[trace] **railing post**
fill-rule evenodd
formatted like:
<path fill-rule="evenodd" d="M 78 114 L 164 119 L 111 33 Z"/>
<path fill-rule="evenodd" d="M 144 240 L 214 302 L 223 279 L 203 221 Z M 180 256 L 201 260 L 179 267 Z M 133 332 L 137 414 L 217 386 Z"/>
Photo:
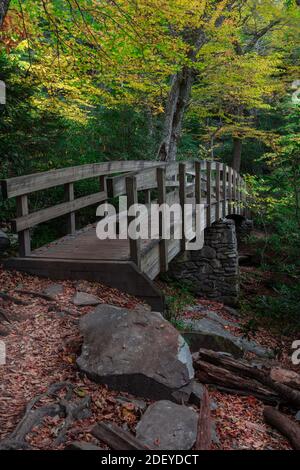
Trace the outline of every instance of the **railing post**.
<path fill-rule="evenodd" d="M 206 200 L 207 208 L 206 212 L 207 216 L 206 220 L 207 224 L 206 224 L 208 228 L 211 224 L 211 198 L 212 200 L 211 193 L 211 162 L 209 161 L 207 161 L 206 176 L 206 193 L 207 195 Z"/>
<path fill-rule="evenodd" d="M 168 245 L 167 241 L 165 237 L 165 229 L 164 231 L 165 218 L 164 209 L 159 211 L 159 237 L 160 239 L 159 244 L 160 272 L 167 272 L 168 268 Z M 157 178 L 158 200 L 158 205 L 161 206 L 166 204 L 166 173 L 165 168 L 157 168 Z"/>
<path fill-rule="evenodd" d="M 30 231 L 31 230 L 27 229 L 18 233 L 19 249 L 19 253 L 20 257 L 25 257 L 30 255 L 31 251 L 31 246 Z M 17 217 L 20 217 L 25 216 L 29 214 L 28 201 L 28 196 L 26 195 L 21 195 L 16 198 L 17 210 Z"/>
<path fill-rule="evenodd" d="M 195 164 L 195 203 L 197 204 L 201 204 L 201 163 L 198 161 L 196 161 Z"/>
<path fill-rule="evenodd" d="M 149 188 L 147 191 L 146 189 L 144 193 L 145 199 L 145 205 L 150 205 L 151 203 L 151 191 Z"/>
<path fill-rule="evenodd" d="M 227 168 L 226 164 L 223 163 L 222 166 L 223 170 L 222 181 L 222 200 L 223 198 L 222 205 L 222 217 L 224 218 L 226 217 L 227 201 Z"/>
<path fill-rule="evenodd" d="M 71 212 L 68 214 L 67 227 L 67 232 L 70 234 L 74 234 L 76 230 L 75 212 Z M 74 184 L 72 183 L 68 183 L 64 185 L 65 202 L 66 201 L 70 202 L 74 200 Z"/>
<path fill-rule="evenodd" d="M 233 170 L 233 201 L 234 199 L 233 208 L 233 214 L 237 214 L 237 174 L 236 170 Z"/>
<path fill-rule="evenodd" d="M 179 166 L 179 197 L 182 214 L 182 229 L 181 246 L 181 250 L 182 252 L 186 250 L 185 226 L 185 218 L 186 214 L 185 214 L 186 192 L 186 166 L 184 163 L 180 163 Z"/>
<path fill-rule="evenodd" d="M 228 169 L 228 213 L 229 215 L 232 214 L 232 169 L 230 166 Z"/>
<path fill-rule="evenodd" d="M 133 205 L 138 203 L 137 187 L 136 180 L 136 176 L 127 176 L 125 180 L 126 180 L 126 184 L 127 206 L 127 211 Z M 141 240 L 139 237 L 137 240 L 129 238 L 130 252 L 130 258 L 137 266 L 139 269 L 141 266 Z M 128 226 L 135 218 L 135 216 L 128 216 Z"/>
<path fill-rule="evenodd" d="M 220 218 L 220 202 L 221 198 L 220 189 L 220 163 L 218 162 L 216 162 L 216 220 L 219 220 Z"/>
<path fill-rule="evenodd" d="M 238 173 L 237 182 L 237 214 L 240 215 L 241 213 L 241 178 L 239 174 Z"/>
<path fill-rule="evenodd" d="M 101 175 L 99 178 L 99 188 L 100 192 L 104 192 L 107 191 L 106 182 L 106 177 L 105 175 Z"/>

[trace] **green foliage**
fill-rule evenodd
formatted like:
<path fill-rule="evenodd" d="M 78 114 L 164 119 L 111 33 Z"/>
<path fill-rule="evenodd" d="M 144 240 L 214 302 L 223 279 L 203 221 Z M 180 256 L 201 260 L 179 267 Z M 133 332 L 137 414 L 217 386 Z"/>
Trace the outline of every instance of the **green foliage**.
<path fill-rule="evenodd" d="M 300 283 L 298 278 L 298 282 L 294 285 L 280 284 L 275 290 L 276 295 L 268 296 L 258 296 L 251 302 L 244 304 L 244 310 L 253 317 L 246 326 L 246 327 L 249 332 L 255 332 L 259 325 L 261 324 L 278 333 L 279 332 L 284 335 L 294 334 L 300 332 L 300 318 L 299 314 L 300 292 Z"/>
<path fill-rule="evenodd" d="M 161 275 L 161 279 L 164 281 L 160 287 L 161 287 L 165 295 L 166 301 L 166 317 L 177 329 L 182 329 L 183 325 L 180 320 L 180 316 L 188 306 L 190 306 L 194 304 L 196 300 L 192 292 L 192 287 L 190 283 L 186 281 L 182 281 L 180 282 L 170 278 L 166 275 Z"/>

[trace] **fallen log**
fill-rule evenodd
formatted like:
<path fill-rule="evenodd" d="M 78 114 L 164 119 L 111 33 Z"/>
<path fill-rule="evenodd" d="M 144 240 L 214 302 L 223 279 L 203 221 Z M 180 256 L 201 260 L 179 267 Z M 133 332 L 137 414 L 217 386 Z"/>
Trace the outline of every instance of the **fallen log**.
<path fill-rule="evenodd" d="M 264 408 L 263 416 L 264 415 L 265 422 L 275 428 L 283 435 L 288 439 L 292 446 L 296 450 L 300 450 L 300 426 L 285 415 L 280 412 L 276 409 L 268 406 Z"/>
<path fill-rule="evenodd" d="M 10 301 L 18 305 L 21 305 L 25 306 L 30 304 L 29 303 L 3 292 L 0 292 L 0 298 L 1 298 L 6 301 Z"/>
<path fill-rule="evenodd" d="M 300 375 L 296 372 L 281 368 L 282 367 L 272 367 L 270 371 L 270 375 L 271 379 L 278 383 L 280 383 L 288 386 L 295 389 L 300 390 Z"/>
<path fill-rule="evenodd" d="M 203 386 L 203 394 L 201 402 L 198 423 L 197 437 L 196 441 L 195 450 L 210 450 L 212 443 L 212 426 L 210 408 L 210 403 L 209 394 L 207 388 Z"/>
<path fill-rule="evenodd" d="M 201 349 L 197 355 L 194 355 L 195 366 L 197 367 L 198 358 L 210 364 L 213 364 L 225 370 L 231 371 L 235 374 L 244 378 L 244 380 L 253 379 L 259 382 L 269 389 L 273 390 L 273 394 L 281 397 L 286 402 L 296 406 L 300 408 L 300 392 L 286 385 L 274 381 L 270 375 L 270 370 L 259 369 L 254 365 L 243 360 L 238 360 L 230 356 L 210 350 Z"/>
<path fill-rule="evenodd" d="M 109 446 L 113 450 L 146 450 L 147 448 L 141 443 L 131 434 L 125 431 L 113 423 L 107 423 L 99 422 L 92 430 L 92 435 Z"/>
<path fill-rule="evenodd" d="M 199 381 L 206 384 L 213 384 L 220 388 L 235 391 L 240 395 L 251 395 L 268 404 L 277 404 L 279 400 L 278 396 L 268 389 L 262 386 L 259 382 L 254 379 L 244 378 L 222 367 L 219 367 L 204 361 L 198 360 L 194 365 Z"/>
<path fill-rule="evenodd" d="M 41 298 L 45 300 L 53 302 L 53 297 L 47 294 L 40 292 L 33 291 L 21 289 L 16 289 L 15 292 L 25 295 L 31 296 L 32 297 Z"/>
<path fill-rule="evenodd" d="M 65 450 L 70 450 L 85 451 L 89 450 L 96 451 L 103 451 L 103 448 L 94 444 L 88 442 L 82 441 L 74 441 L 66 446 Z"/>

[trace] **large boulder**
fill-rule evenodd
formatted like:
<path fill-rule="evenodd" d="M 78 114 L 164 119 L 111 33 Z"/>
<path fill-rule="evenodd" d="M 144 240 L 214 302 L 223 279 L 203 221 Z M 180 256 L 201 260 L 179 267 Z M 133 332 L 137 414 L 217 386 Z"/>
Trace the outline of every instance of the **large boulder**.
<path fill-rule="evenodd" d="M 1 229 L 0 231 L 0 254 L 5 252 L 9 247 L 10 245 L 10 241 L 7 235 Z"/>
<path fill-rule="evenodd" d="M 136 435 L 139 441 L 151 449 L 164 450 L 188 450 L 192 448 L 195 443 L 197 436 L 198 415 L 193 409 L 164 400 L 150 405 L 138 424 L 136 430 Z"/>
<path fill-rule="evenodd" d="M 185 341 L 175 328 L 163 318 L 160 313 L 152 312 L 147 309 L 130 310 L 109 305 L 99 305 L 94 311 L 86 315 L 81 319 L 80 328 L 83 335 L 83 343 L 81 356 L 76 360 L 80 369 L 96 382 L 105 384 L 114 389 L 128 392 L 141 397 L 153 399 L 166 399 L 177 401 L 188 400 L 191 391 L 194 374 L 191 353 Z"/>

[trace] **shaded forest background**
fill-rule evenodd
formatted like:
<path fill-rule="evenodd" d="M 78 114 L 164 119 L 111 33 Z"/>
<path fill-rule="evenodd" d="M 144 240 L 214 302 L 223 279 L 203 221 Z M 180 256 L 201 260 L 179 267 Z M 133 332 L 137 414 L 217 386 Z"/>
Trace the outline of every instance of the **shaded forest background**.
<path fill-rule="evenodd" d="M 248 240 L 258 254 L 260 269 L 274 272 L 273 295 L 254 298 L 256 317 L 282 325 L 288 318 L 288 324 L 299 330 L 300 274 L 300 153 L 299 94 L 300 10 L 298 1 L 177 1 L 143 0 L 137 1 L 13 1 L 0 1 L 1 38 L 0 78 L 6 85 L 7 103 L 0 106 L 0 179 L 63 167 L 103 161 L 130 159 L 217 159 L 239 169 L 247 180 L 254 220 L 264 236 Z M 61 220 L 35 228 L 33 235 L 34 246 L 41 245 L 64 234 Z M 42 194 L 36 193 L 30 200 L 31 210 L 49 206 L 62 200 L 60 188 Z M 6 224 L 15 214 L 14 203 L 0 201 L 0 222 Z M 92 192 L 96 182 L 88 180 L 74 185 L 77 196 Z M 79 214 L 78 226 L 93 220 L 95 212 L 94 208 Z"/>

